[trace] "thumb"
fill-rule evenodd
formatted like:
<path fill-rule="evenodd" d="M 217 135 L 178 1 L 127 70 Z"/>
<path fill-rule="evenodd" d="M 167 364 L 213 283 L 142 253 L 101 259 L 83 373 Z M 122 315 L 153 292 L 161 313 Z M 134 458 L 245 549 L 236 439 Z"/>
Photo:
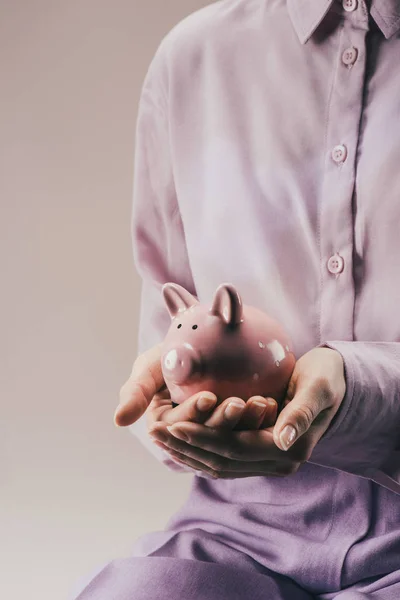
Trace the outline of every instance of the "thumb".
<path fill-rule="evenodd" d="M 275 424 L 273 432 L 274 440 L 275 444 L 282 450 L 286 451 L 301 436 L 308 431 L 314 421 L 322 410 L 326 407 L 323 402 L 323 396 L 314 389 L 307 386 L 297 391 L 292 400 L 289 401 L 279 415 Z"/>
<path fill-rule="evenodd" d="M 118 426 L 126 426 L 130 425 L 139 419 L 145 412 L 156 393 L 160 390 L 165 387 L 165 383 L 162 372 L 161 365 L 161 344 L 158 344 L 142 354 L 138 356 L 134 363 L 130 377 L 120 390 L 120 402 L 114 414 L 114 423 Z"/>

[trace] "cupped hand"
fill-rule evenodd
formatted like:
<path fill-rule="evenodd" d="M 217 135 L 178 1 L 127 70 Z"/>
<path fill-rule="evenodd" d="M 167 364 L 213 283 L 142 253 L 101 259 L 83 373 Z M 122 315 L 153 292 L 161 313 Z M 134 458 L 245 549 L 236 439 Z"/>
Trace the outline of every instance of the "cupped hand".
<path fill-rule="evenodd" d="M 298 360 L 290 380 L 284 405 L 274 425 L 257 430 L 247 431 L 237 431 L 192 423 L 177 423 L 167 427 L 160 423 L 155 424 L 150 432 L 158 445 L 168 452 L 176 461 L 216 478 L 236 478 L 258 476 L 268 476 L 281 477 L 296 473 L 300 466 L 309 459 L 315 446 L 326 431 L 341 405 L 346 391 L 346 384 L 343 359 L 338 351 L 327 348 L 314 348 Z"/>
<path fill-rule="evenodd" d="M 127 426 L 135 422 L 144 415 L 146 416 L 148 429 L 153 429 L 158 423 L 164 426 L 185 422 L 201 424 L 208 428 L 220 431 L 256 429 L 260 427 L 268 427 L 275 422 L 277 414 L 277 403 L 272 399 L 255 396 L 245 402 L 239 398 L 232 397 L 225 400 L 217 406 L 217 397 L 207 390 L 197 393 L 181 404 L 173 408 L 170 395 L 164 380 L 161 367 L 161 344 L 159 344 L 138 356 L 134 363 L 130 377 L 120 389 L 120 402 L 115 412 L 114 419 L 115 424 L 119 426 Z"/>

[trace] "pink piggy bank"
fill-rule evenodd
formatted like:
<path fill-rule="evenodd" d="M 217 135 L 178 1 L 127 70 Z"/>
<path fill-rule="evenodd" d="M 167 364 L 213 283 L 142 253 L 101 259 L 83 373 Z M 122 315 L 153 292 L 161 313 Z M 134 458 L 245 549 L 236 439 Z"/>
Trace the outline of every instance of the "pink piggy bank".
<path fill-rule="evenodd" d="M 296 361 L 290 339 L 280 324 L 255 307 L 243 305 L 239 294 L 233 285 L 228 283 L 222 284 L 217 288 L 210 308 L 200 302 L 184 288 L 174 283 L 166 283 L 161 290 L 172 320 L 171 325 L 163 343 L 161 362 L 163 375 L 173 403 L 177 405 L 197 392 L 207 390 L 216 394 L 219 403 L 231 396 L 239 397 L 246 401 L 252 396 L 257 395 L 272 397 L 281 405 Z"/>

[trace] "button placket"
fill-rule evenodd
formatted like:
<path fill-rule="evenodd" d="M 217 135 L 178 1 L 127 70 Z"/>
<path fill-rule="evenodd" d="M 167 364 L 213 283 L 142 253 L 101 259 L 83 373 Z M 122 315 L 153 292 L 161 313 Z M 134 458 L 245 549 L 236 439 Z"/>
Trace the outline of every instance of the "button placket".
<path fill-rule="evenodd" d="M 352 199 L 354 190 L 359 127 L 363 102 L 365 63 L 365 37 L 368 30 L 368 20 L 362 9 L 347 15 L 361 5 L 347 0 L 342 33 L 338 42 L 337 57 L 339 64 L 332 90 L 325 146 L 326 158 L 322 194 L 320 218 L 321 282 L 321 300 L 320 331 L 321 341 L 328 339 L 352 339 L 353 333 L 354 303 L 354 289 L 352 255 L 353 227 Z M 338 319 L 332 319 L 332 311 L 337 315 Z M 350 73 L 348 68 L 358 64 Z"/>

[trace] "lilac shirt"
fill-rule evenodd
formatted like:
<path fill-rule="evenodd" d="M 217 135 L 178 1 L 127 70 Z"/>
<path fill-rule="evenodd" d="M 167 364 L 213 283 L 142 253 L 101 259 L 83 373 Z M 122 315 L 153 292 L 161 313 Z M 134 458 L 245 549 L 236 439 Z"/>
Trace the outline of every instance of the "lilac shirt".
<path fill-rule="evenodd" d="M 185 18 L 163 39 L 150 66 L 143 87 L 138 113 L 132 227 L 135 262 L 143 281 L 139 342 L 139 353 L 162 340 L 171 322 L 161 296 L 161 285 L 169 280 L 183 285 L 204 302 L 210 302 L 217 286 L 226 280 L 237 286 L 245 303 L 259 307 L 284 324 L 291 336 L 297 357 L 318 345 L 328 345 L 342 353 L 348 389 L 338 415 L 315 449 L 308 463 L 321 466 L 369 479 L 400 495 L 400 1 L 372 0 L 370 14 L 363 1 L 290 0 L 222 0 Z M 170 468 L 182 470 L 148 440 L 144 417 L 130 428 L 152 452 Z M 290 476 L 278 485 L 290 486 Z"/>

